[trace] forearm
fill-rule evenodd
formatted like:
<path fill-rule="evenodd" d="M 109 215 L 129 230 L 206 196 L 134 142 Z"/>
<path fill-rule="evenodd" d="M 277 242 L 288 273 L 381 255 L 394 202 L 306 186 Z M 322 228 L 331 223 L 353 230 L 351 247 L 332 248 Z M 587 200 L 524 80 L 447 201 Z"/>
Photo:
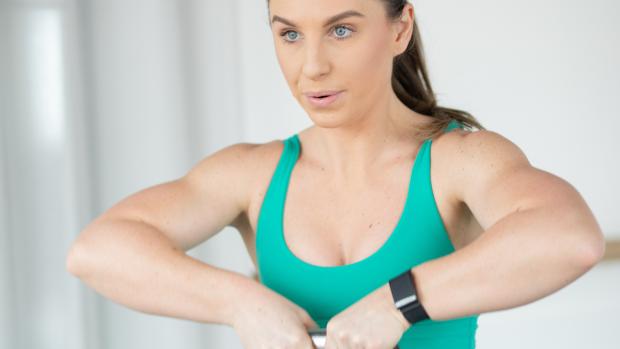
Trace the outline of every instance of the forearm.
<path fill-rule="evenodd" d="M 510 214 L 485 231 L 480 237 L 468 245 L 446 256 L 428 261 L 411 269 L 416 281 L 419 299 L 432 320 L 444 320 L 511 308 L 526 304 L 546 296 L 564 287 L 586 272 L 597 262 L 593 257 L 594 233 L 586 231 L 587 227 L 571 224 L 564 219 L 549 226 L 550 219 L 549 212 L 543 209 L 530 209 Z M 557 220 L 563 219 L 558 215 Z"/>
<path fill-rule="evenodd" d="M 68 269 L 85 283 L 106 297 L 116 302 L 141 312 L 190 320 L 199 322 L 231 325 L 233 313 L 232 305 L 242 292 L 258 285 L 256 281 L 237 273 L 221 269 L 204 263 L 187 255 L 184 251 L 175 248 L 168 238 L 151 226 L 138 222 L 126 220 L 105 220 L 97 223 L 83 232 L 72 249 L 67 261 Z"/>

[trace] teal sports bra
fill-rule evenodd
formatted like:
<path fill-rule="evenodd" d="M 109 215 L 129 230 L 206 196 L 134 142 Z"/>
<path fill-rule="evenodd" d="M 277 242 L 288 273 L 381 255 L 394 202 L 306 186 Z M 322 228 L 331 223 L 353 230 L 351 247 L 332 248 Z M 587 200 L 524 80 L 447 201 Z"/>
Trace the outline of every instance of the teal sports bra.
<path fill-rule="evenodd" d="M 294 255 L 285 242 L 283 230 L 283 210 L 291 173 L 300 153 L 300 141 L 295 134 L 284 140 L 284 148 L 267 190 L 259 213 L 256 236 L 256 249 L 259 279 L 262 284 L 285 297 L 306 310 L 313 319 L 321 328 L 325 328 L 329 319 L 399 274 L 424 262 L 447 255 L 455 251 L 438 211 L 430 180 L 430 153 L 432 142 L 431 138 L 424 140 L 418 151 L 411 172 L 406 202 L 396 227 L 382 246 L 371 255 L 354 263 L 337 266 L 321 266 L 308 263 Z M 398 343 L 399 349 L 474 349 L 478 315 L 465 317 L 438 321 L 428 319 L 415 323 L 406 330 Z M 453 120 L 444 132 L 463 126 Z"/>

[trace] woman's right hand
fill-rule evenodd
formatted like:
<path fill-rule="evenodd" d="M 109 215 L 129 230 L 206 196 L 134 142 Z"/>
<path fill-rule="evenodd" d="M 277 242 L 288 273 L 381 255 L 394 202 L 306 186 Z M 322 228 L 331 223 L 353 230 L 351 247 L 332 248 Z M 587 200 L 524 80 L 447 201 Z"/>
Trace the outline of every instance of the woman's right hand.
<path fill-rule="evenodd" d="M 263 288 L 261 291 L 243 300 L 238 304 L 232 326 L 238 336 L 239 336 L 244 349 L 276 348 L 281 349 L 311 349 L 315 347 L 308 333 L 309 329 L 318 329 L 318 325 L 305 310 L 281 295 L 267 288 Z"/>

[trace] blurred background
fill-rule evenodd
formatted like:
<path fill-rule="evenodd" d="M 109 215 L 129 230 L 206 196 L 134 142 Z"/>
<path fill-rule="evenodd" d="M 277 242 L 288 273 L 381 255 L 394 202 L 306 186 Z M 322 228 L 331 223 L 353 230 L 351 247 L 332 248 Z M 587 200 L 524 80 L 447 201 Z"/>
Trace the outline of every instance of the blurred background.
<path fill-rule="evenodd" d="M 66 271 L 65 258 L 70 245 L 84 226 L 119 200 L 143 188 L 180 177 L 199 160 L 221 148 L 237 142 L 264 142 L 287 137 L 312 123 L 290 93 L 278 65 L 268 24 L 266 0 L 0 0 L 0 348 L 108 349 L 117 348 L 242 348 L 232 328 L 145 314 L 124 307 L 100 296 Z M 413 0 L 423 40 L 430 77 L 441 105 L 469 111 L 488 128 L 512 140 L 524 151 L 533 165 L 568 180 L 586 199 L 609 240 L 605 260 L 566 288 L 526 306 L 480 315 L 477 348 L 618 348 L 620 323 L 620 217 L 618 210 L 620 167 L 619 113 L 615 102 L 620 94 L 620 2 L 611 0 L 565 1 Z M 250 275 L 255 270 L 236 230 L 228 228 L 188 253 L 201 260 Z"/>

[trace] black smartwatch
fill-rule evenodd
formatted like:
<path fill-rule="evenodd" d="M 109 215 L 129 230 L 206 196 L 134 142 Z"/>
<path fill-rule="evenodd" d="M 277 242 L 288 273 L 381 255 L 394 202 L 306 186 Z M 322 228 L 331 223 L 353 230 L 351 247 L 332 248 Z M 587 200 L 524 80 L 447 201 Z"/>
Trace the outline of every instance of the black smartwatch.
<path fill-rule="evenodd" d="M 412 273 L 408 269 L 406 271 L 389 281 L 391 291 L 395 306 L 398 308 L 411 325 L 422 320 L 429 319 L 427 312 L 419 301 Z"/>

